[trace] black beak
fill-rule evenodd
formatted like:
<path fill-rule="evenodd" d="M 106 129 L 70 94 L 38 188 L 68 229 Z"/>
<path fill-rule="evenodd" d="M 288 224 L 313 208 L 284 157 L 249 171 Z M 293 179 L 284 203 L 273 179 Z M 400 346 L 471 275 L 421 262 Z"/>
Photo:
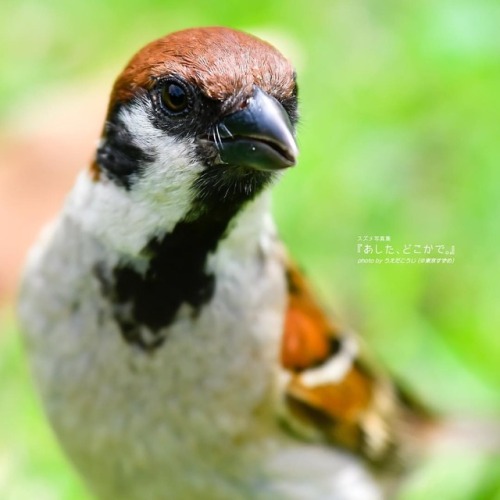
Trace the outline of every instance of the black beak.
<path fill-rule="evenodd" d="M 295 165 L 298 153 L 292 124 L 287 113 L 281 104 L 274 98 L 255 85 L 252 97 L 248 100 L 245 107 L 228 115 L 220 121 L 217 127 L 218 138 L 216 145 L 222 162 L 231 165 L 251 167 L 258 170 L 271 171 L 281 169 Z"/>

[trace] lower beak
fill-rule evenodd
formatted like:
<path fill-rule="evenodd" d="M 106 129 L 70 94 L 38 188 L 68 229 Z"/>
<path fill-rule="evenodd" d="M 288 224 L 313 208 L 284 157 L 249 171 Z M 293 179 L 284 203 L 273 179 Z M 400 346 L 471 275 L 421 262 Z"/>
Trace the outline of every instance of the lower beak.
<path fill-rule="evenodd" d="M 228 115 L 220 121 L 217 127 L 217 133 L 220 139 L 216 144 L 222 162 L 230 165 L 250 167 L 259 170 L 272 171 L 281 169 L 295 165 L 298 153 L 298 149 L 294 136 L 294 130 L 287 113 L 281 104 L 274 98 L 255 85 L 252 97 L 248 100 L 244 108 Z"/>

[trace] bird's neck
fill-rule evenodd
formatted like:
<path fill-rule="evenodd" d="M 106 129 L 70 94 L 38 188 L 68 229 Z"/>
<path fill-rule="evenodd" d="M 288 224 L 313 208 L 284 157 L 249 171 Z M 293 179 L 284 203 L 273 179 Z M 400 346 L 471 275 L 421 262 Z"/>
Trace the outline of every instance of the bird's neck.
<path fill-rule="evenodd" d="M 219 279 L 224 279 L 236 265 L 239 269 L 253 267 L 267 241 L 274 237 L 274 229 L 269 209 L 269 195 L 265 192 L 240 206 L 234 205 L 214 207 L 210 210 L 191 210 L 174 222 L 164 214 L 162 227 L 154 214 L 148 212 L 139 204 L 124 201 L 112 183 L 107 187 L 92 185 L 86 177 L 80 179 L 68 203 L 66 212 L 84 231 L 100 241 L 115 256 L 105 265 L 97 261 L 96 267 L 103 291 L 115 305 L 115 317 L 126 340 L 146 349 L 154 349 L 162 343 L 161 331 L 173 322 L 181 306 L 186 304 L 198 311 L 213 298 Z M 139 332 L 141 327 L 146 327 L 152 334 L 153 342 L 145 343 Z"/>
<path fill-rule="evenodd" d="M 177 189 L 175 199 L 160 200 L 154 205 L 141 199 L 134 199 L 133 195 L 114 183 L 105 180 L 94 181 L 88 171 L 84 171 L 80 175 L 65 207 L 65 213 L 85 231 L 102 242 L 105 246 L 131 260 L 144 257 L 151 250 L 159 250 L 165 245 L 164 241 L 175 240 L 175 247 L 190 252 L 194 246 L 203 245 L 210 253 L 216 249 L 220 240 L 227 241 L 226 248 L 233 247 L 244 256 L 245 250 L 253 247 L 263 231 L 268 230 L 271 219 L 270 210 L 270 194 L 267 189 L 256 195 L 254 199 L 237 204 L 213 204 L 205 209 L 198 210 L 189 195 L 189 188 L 182 194 Z"/>

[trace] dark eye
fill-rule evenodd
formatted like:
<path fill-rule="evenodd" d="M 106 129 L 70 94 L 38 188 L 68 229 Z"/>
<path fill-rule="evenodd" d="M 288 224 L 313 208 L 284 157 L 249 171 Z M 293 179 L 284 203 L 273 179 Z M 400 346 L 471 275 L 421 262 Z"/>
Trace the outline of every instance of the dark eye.
<path fill-rule="evenodd" d="M 163 106 L 171 113 L 178 114 L 185 112 L 188 108 L 190 104 L 190 100 L 187 89 L 183 86 L 176 82 L 166 82 L 160 93 Z"/>

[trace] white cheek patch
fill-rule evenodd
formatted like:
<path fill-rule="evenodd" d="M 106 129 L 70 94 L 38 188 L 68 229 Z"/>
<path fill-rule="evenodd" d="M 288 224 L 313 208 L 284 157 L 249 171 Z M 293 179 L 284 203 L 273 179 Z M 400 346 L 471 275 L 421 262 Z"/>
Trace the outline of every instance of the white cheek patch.
<path fill-rule="evenodd" d="M 196 157 L 194 140 L 190 138 L 181 139 L 169 135 L 164 131 L 157 128 L 153 125 L 150 118 L 151 108 L 149 102 L 143 100 L 121 111 L 119 118 L 133 138 L 134 144 L 147 154 L 153 157 L 154 161 L 145 165 L 131 190 L 133 196 L 139 201 L 143 199 L 158 205 L 158 209 L 168 207 L 169 212 L 174 214 L 174 218 L 179 219 L 179 215 L 187 213 L 192 204 L 193 198 L 192 187 L 204 168 Z"/>
<path fill-rule="evenodd" d="M 309 369 L 303 372 L 300 376 L 301 383 L 305 386 L 310 388 L 322 385 L 340 382 L 352 366 L 354 360 L 358 352 L 358 347 L 354 338 L 350 336 L 346 336 L 342 338 L 341 350 L 337 353 L 328 361 L 317 368 Z"/>
<path fill-rule="evenodd" d="M 135 176 L 129 190 L 104 177 L 97 182 L 93 181 L 87 172 L 82 173 L 69 199 L 66 210 L 73 219 L 78 221 L 85 229 L 106 243 L 122 252 L 134 255 L 141 251 L 152 237 L 159 236 L 172 231 L 177 223 L 187 215 L 192 207 L 195 194 L 192 187 L 204 167 L 196 160 L 194 140 L 190 139 L 180 140 L 156 128 L 151 122 L 146 101 L 139 102 L 122 110 L 119 116 L 122 126 L 126 128 L 133 139 L 134 145 L 153 157 L 153 161 L 143 165 L 138 165 L 139 174 Z"/>

